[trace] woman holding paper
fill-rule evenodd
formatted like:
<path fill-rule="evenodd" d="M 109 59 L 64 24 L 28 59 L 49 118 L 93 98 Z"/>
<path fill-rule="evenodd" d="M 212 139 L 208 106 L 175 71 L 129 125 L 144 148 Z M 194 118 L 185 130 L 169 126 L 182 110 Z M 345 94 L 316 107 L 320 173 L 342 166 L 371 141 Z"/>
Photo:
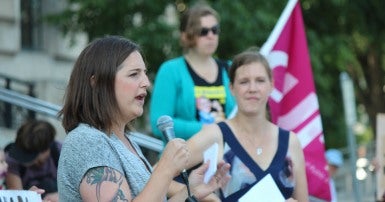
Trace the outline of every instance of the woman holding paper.
<path fill-rule="evenodd" d="M 189 162 L 190 167 L 202 161 L 203 156 L 193 154 L 201 154 L 207 150 L 212 144 L 218 144 L 218 159 L 222 159 L 231 164 L 230 174 L 232 178 L 225 188 L 221 189 L 220 194 L 222 201 L 241 201 L 245 195 L 251 194 L 250 189 L 264 178 L 263 182 L 268 181 L 273 179 L 273 186 L 262 186 L 266 194 L 275 189 L 282 194 L 283 198 L 291 200 L 308 201 L 308 195 L 303 152 L 299 141 L 294 133 L 283 129 L 274 124 L 268 120 L 267 106 L 268 98 L 274 87 L 272 78 L 272 73 L 266 59 L 259 53 L 255 51 L 245 51 L 235 57 L 229 71 L 230 83 L 230 88 L 232 93 L 235 97 L 238 104 L 238 111 L 234 118 L 215 124 L 206 125 L 195 135 L 188 142 L 188 147 L 191 152 L 192 156 Z"/>

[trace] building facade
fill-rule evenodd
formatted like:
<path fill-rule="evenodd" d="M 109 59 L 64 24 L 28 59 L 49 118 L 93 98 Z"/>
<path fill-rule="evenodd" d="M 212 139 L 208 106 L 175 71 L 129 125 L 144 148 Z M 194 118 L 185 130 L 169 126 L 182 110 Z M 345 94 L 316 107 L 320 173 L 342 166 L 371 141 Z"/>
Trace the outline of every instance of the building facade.
<path fill-rule="evenodd" d="M 38 98 L 58 105 L 62 105 L 65 88 L 71 71 L 76 58 L 81 51 L 88 42 L 86 34 L 79 33 L 73 34 L 74 38 L 64 35 L 59 28 L 46 22 L 45 17 L 48 15 L 60 12 L 66 5 L 66 0 L 1 0 L 0 13 L 0 86 L 26 94 L 31 93 L 24 82 L 33 84 L 33 95 Z M 64 137 L 62 128 L 57 120 L 52 120 L 57 127 L 59 139 Z M 12 139 L 14 133 L 11 129 L 11 135 L 6 135 L 5 139 Z M 4 134 L 6 130 L 3 129 L 0 135 Z"/>

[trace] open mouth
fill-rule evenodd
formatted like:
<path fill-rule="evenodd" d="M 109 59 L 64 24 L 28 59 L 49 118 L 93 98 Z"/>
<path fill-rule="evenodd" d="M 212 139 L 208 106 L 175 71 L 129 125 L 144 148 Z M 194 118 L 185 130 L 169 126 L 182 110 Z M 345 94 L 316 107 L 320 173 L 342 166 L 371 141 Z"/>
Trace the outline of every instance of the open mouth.
<path fill-rule="evenodd" d="M 141 95 L 134 97 L 138 100 L 144 102 L 146 95 L 147 94 L 141 94 Z"/>

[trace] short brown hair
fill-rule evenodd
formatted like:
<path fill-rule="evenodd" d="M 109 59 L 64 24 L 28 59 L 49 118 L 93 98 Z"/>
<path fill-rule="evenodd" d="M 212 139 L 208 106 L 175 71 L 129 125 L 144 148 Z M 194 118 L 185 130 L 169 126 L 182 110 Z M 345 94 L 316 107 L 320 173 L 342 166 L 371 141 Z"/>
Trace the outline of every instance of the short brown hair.
<path fill-rule="evenodd" d="M 56 131 L 52 124 L 46 121 L 38 120 L 28 120 L 17 130 L 17 134 L 15 142 L 16 146 L 20 148 L 25 151 L 32 152 L 42 152 L 47 150 L 51 145 L 54 141 L 56 133 Z"/>

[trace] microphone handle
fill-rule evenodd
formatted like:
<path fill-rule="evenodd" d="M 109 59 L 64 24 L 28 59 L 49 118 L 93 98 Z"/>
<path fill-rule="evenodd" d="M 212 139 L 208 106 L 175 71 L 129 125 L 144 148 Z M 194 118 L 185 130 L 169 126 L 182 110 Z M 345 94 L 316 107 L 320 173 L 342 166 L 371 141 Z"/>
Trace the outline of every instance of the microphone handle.
<path fill-rule="evenodd" d="M 184 201 L 187 202 L 198 202 L 198 199 L 194 196 L 190 196 Z"/>
<path fill-rule="evenodd" d="M 188 174 L 185 168 L 181 173 L 182 174 L 180 174 L 185 184 L 186 184 L 188 195 L 187 200 L 186 198 L 185 202 L 198 202 L 197 198 L 191 194 L 191 192 L 188 179 Z"/>
<path fill-rule="evenodd" d="M 173 127 L 168 127 L 163 130 L 165 131 L 162 131 L 163 135 L 165 138 L 166 142 L 168 142 L 175 138 L 175 133 Z"/>
<path fill-rule="evenodd" d="M 189 186 L 188 174 L 185 168 L 180 174 L 180 175 L 184 182 L 187 186 L 188 196 L 191 196 L 191 192 Z"/>
<path fill-rule="evenodd" d="M 191 193 L 191 192 L 188 179 L 188 174 L 185 168 L 180 174 L 180 175 L 184 182 L 187 188 L 188 196 L 185 202 L 198 202 L 198 201 Z M 163 137 L 164 136 L 166 141 L 168 142 L 175 138 L 175 133 L 173 127 L 168 127 L 162 130 Z"/>

